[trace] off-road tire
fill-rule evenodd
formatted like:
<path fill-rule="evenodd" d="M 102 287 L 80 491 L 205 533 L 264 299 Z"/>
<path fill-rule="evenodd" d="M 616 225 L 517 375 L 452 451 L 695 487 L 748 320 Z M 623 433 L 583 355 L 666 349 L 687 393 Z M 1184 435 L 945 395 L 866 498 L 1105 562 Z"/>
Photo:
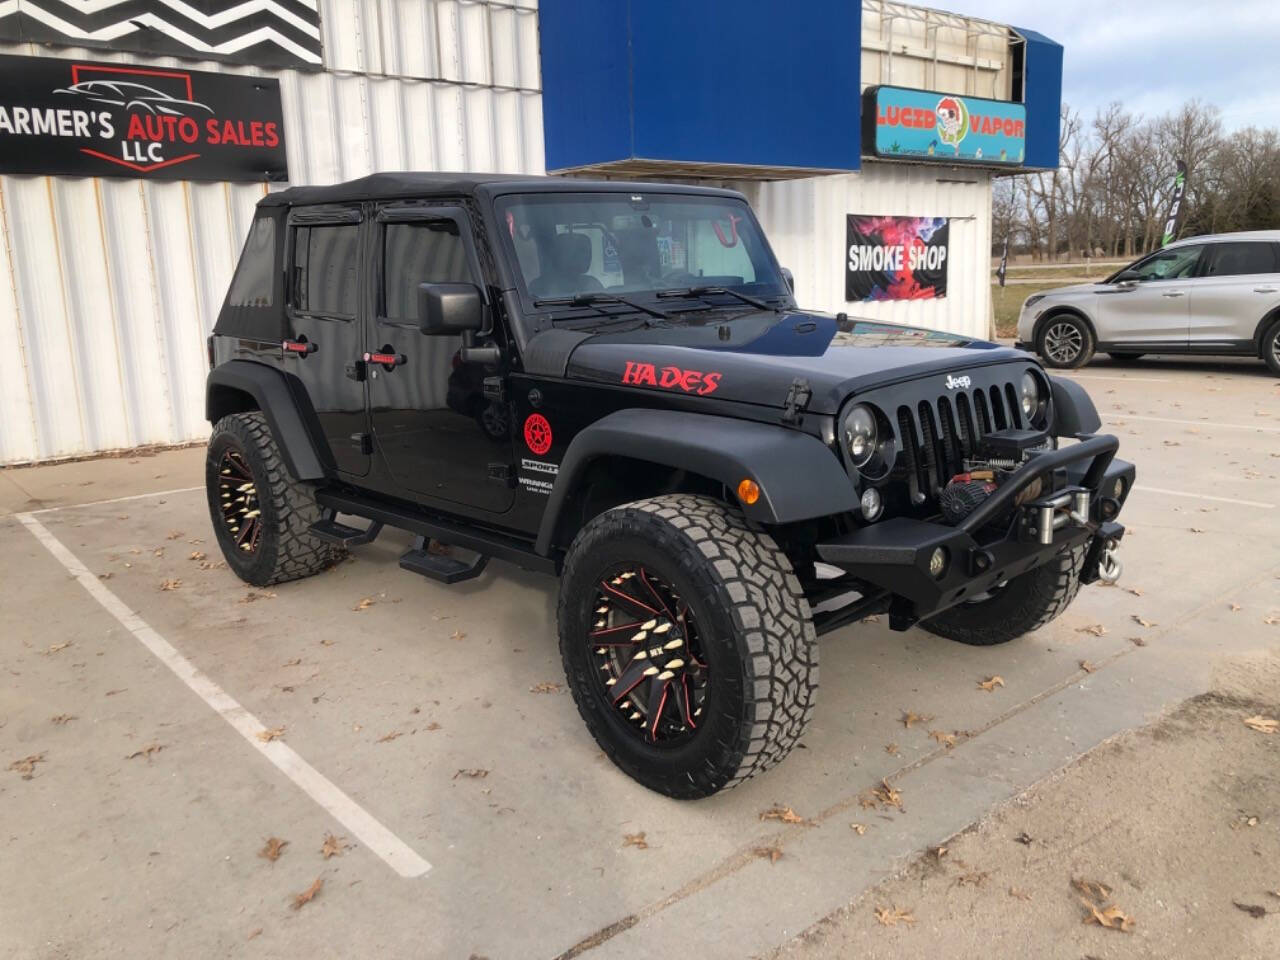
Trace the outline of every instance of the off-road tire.
<path fill-rule="evenodd" d="M 1065 549 L 1050 562 L 1011 579 L 988 598 L 955 606 L 920 624 L 924 629 L 939 636 L 970 645 L 987 646 L 1003 644 L 1042 627 L 1062 613 L 1074 599 L 1080 587 L 1080 573 L 1086 550 L 1084 545 Z"/>
<path fill-rule="evenodd" d="M 602 513 L 584 526 L 570 546 L 562 576 L 558 611 L 561 653 L 569 686 L 580 713 L 602 750 L 619 768 L 648 788 L 679 799 L 701 798 L 733 786 L 781 761 L 794 748 L 810 721 L 818 682 L 818 646 L 810 609 L 789 560 L 769 535 L 750 527 L 740 514 L 709 498 L 677 493 L 625 504 Z M 711 675 L 702 723 L 689 740 L 665 747 L 645 742 L 600 691 L 589 655 L 593 597 L 602 572 L 621 562 L 643 564 L 666 580 L 690 606 L 698 627 Z"/>
<path fill-rule="evenodd" d="M 1262 349 L 1262 356 L 1271 372 L 1276 376 L 1280 376 L 1280 319 L 1271 325 L 1268 330 L 1264 332 L 1261 343 Z"/>
<path fill-rule="evenodd" d="M 1035 343 L 1037 353 L 1046 367 L 1058 369 L 1076 369 L 1085 365 L 1093 358 L 1096 342 L 1088 323 L 1075 313 L 1059 313 L 1042 322 Z M 1055 330 L 1062 325 L 1072 325 L 1078 332 L 1080 343 L 1079 352 L 1069 359 L 1055 359 L 1046 343 Z"/>
<path fill-rule="evenodd" d="M 230 569 L 241 579 L 255 586 L 265 586 L 306 577 L 326 569 L 342 557 L 344 550 L 312 535 L 308 528 L 322 516 L 311 487 L 292 478 L 261 411 L 226 415 L 215 425 L 208 446 L 206 460 L 206 492 L 215 536 Z M 251 471 L 257 489 L 262 525 L 259 546 L 251 554 L 238 549 L 223 519 L 219 503 L 219 464 L 228 447 L 239 452 Z"/>

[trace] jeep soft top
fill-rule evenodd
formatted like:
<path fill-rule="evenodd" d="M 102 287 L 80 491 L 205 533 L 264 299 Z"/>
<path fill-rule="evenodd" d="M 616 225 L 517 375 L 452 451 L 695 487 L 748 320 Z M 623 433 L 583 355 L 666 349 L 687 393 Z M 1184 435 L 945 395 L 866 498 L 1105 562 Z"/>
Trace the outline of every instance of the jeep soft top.
<path fill-rule="evenodd" d="M 581 713 L 604 750 L 633 778 L 675 797 L 705 796 L 768 767 L 792 749 L 812 715 L 820 634 L 881 612 L 897 631 L 916 625 L 967 644 L 999 644 L 1042 626 L 1067 607 L 1081 584 L 1118 576 L 1119 513 L 1135 479 L 1079 385 L 1049 375 L 1026 353 L 953 334 L 801 310 L 745 198 L 733 191 L 684 186 L 524 177 L 392 173 L 328 187 L 294 187 L 262 198 L 210 343 L 208 493 L 217 539 L 237 576 L 259 585 L 308 576 L 391 525 L 419 536 L 400 566 L 447 584 L 480 575 L 490 556 L 560 576 L 559 636 L 567 678 Z"/>

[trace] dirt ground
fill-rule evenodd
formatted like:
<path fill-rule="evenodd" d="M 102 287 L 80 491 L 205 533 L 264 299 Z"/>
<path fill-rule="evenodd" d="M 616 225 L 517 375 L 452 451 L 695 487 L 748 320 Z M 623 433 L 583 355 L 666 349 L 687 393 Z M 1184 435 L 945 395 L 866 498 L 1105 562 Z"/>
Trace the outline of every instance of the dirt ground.
<path fill-rule="evenodd" d="M 1274 958 L 1280 955 L 1280 733 L 1267 734 L 1245 725 L 1246 718 L 1280 719 L 1280 655 L 1231 661 L 1220 673 L 1212 691 L 1190 699 L 1161 721 L 1106 742 L 1054 777 L 1010 801 L 986 820 L 919 857 L 897 876 L 865 892 L 848 907 L 821 922 L 773 955 L 775 960 L 857 957 L 927 958 L 969 956 L 1124 958 Z M 1113 927 L 1095 923 L 1092 904 Z M 880 818 L 876 814 L 861 817 L 872 831 Z"/>

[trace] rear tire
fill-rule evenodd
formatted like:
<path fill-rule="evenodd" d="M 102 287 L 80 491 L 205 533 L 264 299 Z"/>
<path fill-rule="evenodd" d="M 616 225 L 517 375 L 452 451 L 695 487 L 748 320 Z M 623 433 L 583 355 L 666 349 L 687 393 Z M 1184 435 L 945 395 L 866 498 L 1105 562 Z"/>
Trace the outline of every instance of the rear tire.
<path fill-rule="evenodd" d="M 818 646 L 808 604 L 788 559 L 769 535 L 752 529 L 741 516 L 713 499 L 688 495 L 668 495 L 626 504 L 595 517 L 578 534 L 568 552 L 561 582 L 559 608 L 560 646 L 568 683 L 580 713 L 601 748 L 619 768 L 646 787 L 677 799 L 701 798 L 740 783 L 785 758 L 804 732 L 812 714 L 818 678 Z"/>
<path fill-rule="evenodd" d="M 923 629 L 942 637 L 969 645 L 984 646 L 1003 644 L 1042 627 L 1062 613 L 1077 595 L 1080 584 L 1079 576 L 1087 548 L 1081 545 L 1063 551 L 1050 562 L 1011 579 L 985 599 L 963 603 L 921 623 Z"/>
<path fill-rule="evenodd" d="M 1074 314 L 1063 313 L 1051 317 L 1043 323 L 1036 341 L 1036 350 L 1046 366 L 1059 369 L 1074 369 L 1085 365 L 1093 356 L 1095 344 L 1089 325 L 1080 317 Z"/>
<path fill-rule="evenodd" d="M 344 550 L 312 535 L 309 529 L 322 515 L 311 488 L 291 477 L 262 412 L 230 414 L 217 422 L 210 438 L 206 460 L 206 492 L 215 536 L 230 569 L 241 579 L 257 587 L 303 578 L 329 567 L 343 556 Z"/>
<path fill-rule="evenodd" d="M 1262 355 L 1268 367 L 1276 376 L 1280 377 L 1280 321 L 1276 321 L 1264 334 L 1262 340 Z"/>

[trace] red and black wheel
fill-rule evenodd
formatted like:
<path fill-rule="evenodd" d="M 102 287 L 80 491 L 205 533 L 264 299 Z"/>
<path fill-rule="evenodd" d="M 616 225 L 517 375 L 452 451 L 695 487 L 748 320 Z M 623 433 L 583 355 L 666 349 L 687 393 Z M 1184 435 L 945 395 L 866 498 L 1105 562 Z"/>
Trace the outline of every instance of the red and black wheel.
<path fill-rule="evenodd" d="M 700 798 L 734 785 L 785 757 L 804 731 L 811 714 L 817 682 L 817 644 L 808 606 L 788 559 L 768 535 L 750 528 L 742 517 L 715 500 L 687 495 L 668 495 L 625 505 L 602 513 L 583 528 L 569 550 L 562 578 L 559 609 L 560 645 L 568 681 L 581 715 L 603 750 L 625 772 L 649 788 L 677 798 Z"/>

